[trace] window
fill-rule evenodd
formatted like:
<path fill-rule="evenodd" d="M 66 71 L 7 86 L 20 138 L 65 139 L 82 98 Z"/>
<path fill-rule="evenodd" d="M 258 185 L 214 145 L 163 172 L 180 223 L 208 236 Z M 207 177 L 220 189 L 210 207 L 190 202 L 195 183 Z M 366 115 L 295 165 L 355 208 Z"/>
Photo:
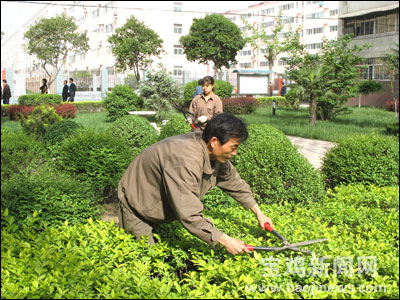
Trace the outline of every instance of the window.
<path fill-rule="evenodd" d="M 112 45 L 108 46 L 106 46 L 106 54 L 112 54 L 112 49 L 115 47 Z"/>
<path fill-rule="evenodd" d="M 306 15 L 306 18 L 309 19 L 316 19 L 323 18 L 324 16 L 324 12 L 318 12 L 320 13 L 315 13 Z"/>
<path fill-rule="evenodd" d="M 285 18 L 282 18 L 282 24 L 289 24 L 294 23 L 294 17 L 289 17 Z"/>
<path fill-rule="evenodd" d="M 77 20 L 77 24 L 78 26 L 83 24 L 84 22 L 84 17 L 81 18 Z"/>
<path fill-rule="evenodd" d="M 370 58 L 363 64 L 368 65 L 368 68 L 362 70 L 361 78 L 363 79 L 376 80 L 385 80 L 389 79 L 389 74 L 385 68 L 384 63 L 382 58 Z"/>
<path fill-rule="evenodd" d="M 181 12 L 182 10 L 182 2 L 173 2 L 174 10 L 174 12 Z"/>
<path fill-rule="evenodd" d="M 239 66 L 240 64 L 240 68 L 251 68 L 251 63 L 240 63 Z"/>
<path fill-rule="evenodd" d="M 285 32 L 280 32 L 278 35 L 278 36 L 280 39 L 285 38 L 287 37 L 287 33 Z"/>
<path fill-rule="evenodd" d="M 229 19 L 233 22 L 237 21 L 236 20 L 236 16 L 231 17 Z"/>
<path fill-rule="evenodd" d="M 174 68 L 173 72 L 174 76 L 182 76 L 183 74 L 182 68 L 184 67 L 181 66 L 174 66 Z"/>
<path fill-rule="evenodd" d="M 332 26 L 330 26 L 330 32 L 338 31 L 338 26 L 336 25 Z"/>
<path fill-rule="evenodd" d="M 396 13 L 387 13 L 387 14 L 380 16 L 376 17 L 376 26 L 375 31 L 376 29 L 376 34 L 388 32 L 395 32 L 396 30 Z M 399 27 L 398 20 L 399 14 L 397 12 L 397 32 L 398 30 L 398 25 Z"/>
<path fill-rule="evenodd" d="M 106 28 L 106 33 L 108 33 L 113 32 L 114 28 L 114 25 L 112 24 L 108 24 L 107 26 L 106 24 L 105 30 Z"/>
<path fill-rule="evenodd" d="M 287 62 L 288 61 L 280 60 L 278 62 L 278 66 L 287 66 L 288 65 Z"/>
<path fill-rule="evenodd" d="M 100 13 L 100 11 L 99 13 L 100 9 L 98 9 L 94 10 L 91 14 L 93 19 L 95 19 L 95 18 L 99 17 Z"/>
<path fill-rule="evenodd" d="M 241 52 L 240 50 L 239 55 L 243 56 L 247 56 L 251 55 L 251 50 L 244 50 L 242 51 Z"/>
<path fill-rule="evenodd" d="M 320 28 L 306 29 L 306 35 L 319 34 L 324 32 L 324 28 L 322 27 L 318 27 Z"/>
<path fill-rule="evenodd" d="M 294 3 L 289 3 L 291 4 L 286 4 L 279 7 L 281 11 L 292 9 L 294 8 Z"/>
<path fill-rule="evenodd" d="M 182 34 L 182 24 L 174 24 L 174 33 L 177 34 Z"/>
<path fill-rule="evenodd" d="M 306 44 L 306 49 L 309 50 L 314 49 L 318 49 L 322 48 L 323 44 L 324 43 L 313 43 L 311 44 Z"/>
<path fill-rule="evenodd" d="M 261 16 L 264 16 L 269 15 L 273 13 L 274 13 L 274 8 L 267 8 L 269 9 L 261 10 Z"/>
<path fill-rule="evenodd" d="M 356 23 L 355 32 L 355 36 L 359 36 L 368 35 L 374 34 L 374 21 L 366 21 L 364 22 L 358 22 Z"/>
<path fill-rule="evenodd" d="M 104 12 L 106 13 L 110 11 L 112 11 L 113 7 L 113 5 L 112 1 L 110 2 L 108 2 L 104 7 Z"/>
<path fill-rule="evenodd" d="M 75 61 L 75 54 L 70 56 L 69 57 L 69 61 L 70 63 L 74 63 Z"/>
<path fill-rule="evenodd" d="M 338 15 L 338 9 L 334 9 L 336 10 L 330 10 L 330 16 L 333 16 Z"/>
<path fill-rule="evenodd" d="M 245 13 L 247 14 L 242 14 L 241 17 L 245 19 L 249 18 L 253 15 L 250 13 Z"/>
<path fill-rule="evenodd" d="M 182 55 L 183 53 L 183 49 L 181 45 L 174 45 L 174 55 Z"/>
<path fill-rule="evenodd" d="M 77 55 L 78 60 L 85 60 L 86 58 L 86 53 L 81 53 Z"/>
<path fill-rule="evenodd" d="M 260 67 L 268 67 L 269 65 L 270 64 L 266 61 L 262 62 L 260 62 Z M 274 66 L 274 63 L 272 63 L 272 66 Z"/>
<path fill-rule="evenodd" d="M 321 2 L 319 1 L 306 1 L 306 5 L 311 5 Z"/>

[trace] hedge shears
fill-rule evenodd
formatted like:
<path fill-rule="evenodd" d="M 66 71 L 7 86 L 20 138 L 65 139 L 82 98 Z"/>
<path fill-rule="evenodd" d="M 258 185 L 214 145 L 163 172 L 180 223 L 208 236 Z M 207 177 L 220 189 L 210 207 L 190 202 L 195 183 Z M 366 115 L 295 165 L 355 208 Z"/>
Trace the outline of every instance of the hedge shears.
<path fill-rule="evenodd" d="M 191 113 L 187 111 L 186 111 L 178 105 L 173 101 L 170 101 L 171 105 L 177 110 L 183 114 L 185 118 L 185 120 L 188 120 L 188 116 L 187 116 L 188 114 L 192 116 L 193 116 L 195 115 Z M 191 126 L 194 131 L 196 128 L 194 124 L 192 123 L 190 123 Z"/>
<path fill-rule="evenodd" d="M 309 254 L 313 253 L 311 252 L 313 251 L 300 249 L 299 247 L 322 242 L 329 240 L 327 238 L 294 243 L 295 244 L 290 244 L 288 240 L 284 237 L 274 230 L 268 222 L 267 221 L 264 225 L 265 229 L 273 234 L 281 240 L 284 246 L 280 247 L 270 247 L 258 246 L 246 245 L 246 248 L 251 251 L 255 250 L 260 251 L 274 251 L 278 252 L 288 250 L 297 251 Z"/>

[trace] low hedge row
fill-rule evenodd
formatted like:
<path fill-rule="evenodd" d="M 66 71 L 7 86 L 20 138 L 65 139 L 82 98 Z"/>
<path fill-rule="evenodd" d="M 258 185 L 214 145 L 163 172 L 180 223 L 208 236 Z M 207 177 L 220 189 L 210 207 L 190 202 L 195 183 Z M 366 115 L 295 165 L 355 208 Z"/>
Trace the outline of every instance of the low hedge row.
<path fill-rule="evenodd" d="M 318 203 L 300 205 L 288 203 L 261 205 L 261 209 L 272 219 L 278 232 L 293 242 L 322 238 L 328 238 L 326 242 L 307 247 L 315 251 L 314 256 L 303 256 L 293 252 L 257 252 L 232 256 L 219 246 L 213 249 L 190 234 L 177 222 L 160 225 L 156 230 L 159 242 L 152 246 L 147 245 L 145 239 L 139 242 L 112 224 L 90 221 L 86 224 L 74 225 L 65 224 L 58 228 L 44 227 L 38 232 L 38 219 L 34 217 L 27 220 L 21 230 L 6 213 L 2 211 L 2 221 L 8 225 L 2 228 L 2 277 L 2 298 L 168 298 L 281 298 L 289 299 L 300 298 L 343 298 L 398 299 L 399 266 L 399 239 L 398 188 L 386 188 L 351 186 L 337 189 Z M 272 246 L 280 244 L 279 240 L 260 228 L 252 213 L 234 205 L 228 208 L 217 207 L 207 212 L 207 216 L 212 218 L 219 229 L 235 238 L 242 239 L 246 244 Z M 365 268 L 360 267 L 359 258 L 375 259 L 375 267 Z M 347 268 L 339 268 L 339 262 L 348 262 Z"/>
<path fill-rule="evenodd" d="M 18 97 L 18 102 L 20 105 L 27 106 L 49 105 L 61 105 L 62 103 L 62 96 L 57 94 L 29 94 L 27 95 L 22 95 Z"/>
<path fill-rule="evenodd" d="M 31 115 L 33 111 L 36 106 L 14 105 L 10 105 L 7 110 L 6 116 L 7 114 L 11 120 L 15 120 L 26 119 Z M 76 104 L 68 103 L 64 103 L 60 105 L 51 105 L 56 111 L 58 115 L 65 119 L 75 118 L 76 117 L 77 109 L 75 105 Z"/>
<path fill-rule="evenodd" d="M 256 97 L 257 100 L 260 106 L 272 106 L 274 99 L 276 103 L 276 107 L 290 107 L 290 104 L 285 97 L 279 96 L 273 96 L 271 97 Z"/>
<path fill-rule="evenodd" d="M 226 98 L 222 100 L 223 106 L 223 110 L 224 112 L 228 112 L 234 114 L 249 114 L 253 113 L 256 109 L 258 105 L 258 101 L 254 97 L 250 97 L 246 96 L 247 97 L 236 97 Z"/>

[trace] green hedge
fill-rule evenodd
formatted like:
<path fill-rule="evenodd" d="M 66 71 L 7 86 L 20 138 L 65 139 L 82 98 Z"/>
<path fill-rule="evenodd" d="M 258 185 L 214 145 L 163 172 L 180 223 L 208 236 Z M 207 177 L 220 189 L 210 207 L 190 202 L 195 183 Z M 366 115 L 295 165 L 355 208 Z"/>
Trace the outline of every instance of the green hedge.
<path fill-rule="evenodd" d="M 318 203 L 300 205 L 292 203 L 261 205 L 261 209 L 273 220 L 276 229 L 292 243 L 327 237 L 327 242 L 304 247 L 315 251 L 315 256 L 301 255 L 295 252 L 257 252 L 233 256 L 228 254 L 222 246 L 213 249 L 190 234 L 177 222 L 157 226 L 159 242 L 154 246 L 147 245 L 145 239 L 139 242 L 112 224 L 103 222 L 91 222 L 74 226 L 66 225 L 59 228 L 45 228 L 37 234 L 37 217 L 30 218 L 22 229 L 17 227 L 6 213 L 1 214 L 6 225 L 2 230 L 2 277 L 2 298 L 72 298 L 121 299 L 140 298 L 219 299 L 224 298 L 263 299 L 267 298 L 288 299 L 399 299 L 399 263 L 399 211 L 392 207 L 384 207 L 365 202 L 365 198 L 382 200 L 387 197 L 398 201 L 399 188 L 381 188 L 345 187 L 332 192 Z M 251 245 L 282 245 L 278 239 L 260 228 L 252 212 L 242 209 L 236 205 L 226 208 L 216 207 L 206 213 L 222 231 Z M 365 271 L 359 275 L 358 259 L 362 257 L 376 257 L 376 270 Z M 335 267 L 335 259 L 351 258 L 350 266 L 353 274 L 340 273 Z M 279 268 L 277 276 L 269 275 L 275 267 Z M 326 267 L 326 272 L 318 273 L 323 263 Z M 268 292 L 267 287 L 277 289 Z M 361 289 L 370 285 L 372 289 Z M 333 290 L 325 291 L 330 286 Z"/>
<path fill-rule="evenodd" d="M 49 105 L 61 105 L 62 103 L 62 96 L 57 94 L 28 94 L 30 95 L 25 95 L 19 96 L 18 101 L 20 105 L 28 106 Z"/>
<path fill-rule="evenodd" d="M 160 133 L 159 140 L 161 140 L 169 137 L 187 133 L 191 132 L 191 127 L 186 121 L 186 120 L 183 115 L 179 114 L 172 117 L 167 123 L 167 124 L 162 127 Z"/>
<path fill-rule="evenodd" d="M 88 218 L 92 218 L 97 219 L 100 214 L 99 206 L 96 206 L 100 199 L 95 197 L 91 188 L 88 184 L 77 181 L 60 172 L 54 173 L 54 171 L 43 169 L 37 174 L 33 175 L 16 175 L 2 184 L 1 193 L 1 203 L 2 209 L 7 209 L 12 217 L 20 224 L 24 219 L 35 211 L 42 210 L 40 221 L 51 226 L 57 226 L 68 220 L 70 223 L 77 224 L 86 222 Z"/>
<path fill-rule="evenodd" d="M 273 102 L 274 99 L 276 103 L 276 107 L 290 107 L 289 103 L 286 99 L 285 97 L 278 96 L 275 96 L 271 97 L 256 97 L 256 98 L 258 101 L 260 106 L 272 106 Z"/>
<path fill-rule="evenodd" d="M 1 128 L 1 182 L 7 180 L 12 176 L 16 174 L 27 174 L 33 172 L 50 159 L 43 144 L 38 141 L 33 137 L 26 134 L 20 131 L 15 132 L 8 129 Z"/>
<path fill-rule="evenodd" d="M 65 140 L 56 151 L 57 158 L 55 162 L 58 169 L 83 182 L 87 181 L 92 187 L 96 194 L 107 197 L 112 189 L 116 189 L 123 174 L 133 158 L 131 149 L 121 138 L 117 138 L 108 132 L 97 132 L 87 129 L 81 131 Z"/>
<path fill-rule="evenodd" d="M 21 119 L 21 124 L 24 131 L 28 134 L 34 134 L 37 138 L 41 139 L 46 133 L 49 127 L 50 127 L 58 122 L 60 122 L 64 119 L 58 115 L 54 107 L 46 106 L 42 105 L 34 108 L 34 109 L 31 115 L 29 115 L 27 119 Z"/>
<path fill-rule="evenodd" d="M 109 131 L 112 135 L 118 137 L 122 138 L 129 147 L 133 150 L 133 155 L 135 156 L 143 150 L 157 141 L 158 137 L 156 129 L 150 124 L 148 120 L 140 116 L 132 115 L 128 115 L 118 119 L 110 126 Z"/>
<path fill-rule="evenodd" d="M 129 111 L 136 111 L 140 110 L 143 106 L 143 99 L 136 94 L 134 90 L 127 85 L 118 85 L 113 88 L 112 93 L 108 93 L 104 100 L 105 106 L 108 112 L 108 116 L 107 116 L 109 120 L 114 121 L 119 118 L 128 114 Z"/>
<path fill-rule="evenodd" d="M 280 202 L 284 200 L 296 203 L 303 203 L 310 200 L 317 201 L 324 195 L 324 186 L 322 178 L 317 170 L 315 170 L 305 157 L 301 155 L 286 136 L 280 131 L 268 125 L 252 125 L 248 127 L 249 133 L 249 138 L 246 142 L 239 146 L 238 153 L 232 161 L 236 167 L 240 175 L 250 186 L 257 200 L 263 203 L 271 203 Z"/>
<path fill-rule="evenodd" d="M 399 186 L 399 142 L 394 138 L 388 138 L 371 135 L 356 135 L 344 139 L 327 153 L 323 160 L 322 172 L 325 174 L 328 186 L 333 187 L 342 184 L 356 183 L 369 184 L 374 184 L 378 186 Z"/>
<path fill-rule="evenodd" d="M 78 102 L 74 102 L 75 105 L 78 113 L 90 113 L 101 112 L 106 111 L 106 107 L 104 101 L 80 101 Z"/>
<path fill-rule="evenodd" d="M 8 116 L 8 109 L 10 105 L 11 104 L 1 104 L 1 117 L 5 117 Z"/>

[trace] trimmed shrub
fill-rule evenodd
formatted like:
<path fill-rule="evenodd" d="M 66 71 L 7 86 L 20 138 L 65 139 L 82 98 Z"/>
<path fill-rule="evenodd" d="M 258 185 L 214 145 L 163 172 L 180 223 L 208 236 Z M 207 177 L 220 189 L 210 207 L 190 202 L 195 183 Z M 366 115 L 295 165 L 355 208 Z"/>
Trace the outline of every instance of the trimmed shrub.
<path fill-rule="evenodd" d="M 90 188 L 87 184 L 79 182 L 62 173 L 51 173 L 47 170 L 44 170 L 35 175 L 16 175 L 2 184 L 1 193 L 1 203 L 2 209 L 8 209 L 10 215 L 14 217 L 17 223 L 21 223 L 24 219 L 35 211 L 41 210 L 40 221 L 48 224 L 52 226 L 60 225 L 65 221 L 75 224 L 84 223 L 89 218 L 93 218 L 97 219 L 99 216 L 99 207 L 94 205 L 100 201 L 94 195 Z"/>
<path fill-rule="evenodd" d="M 257 100 L 259 104 L 259 106 L 272 106 L 273 102 L 274 99 L 277 107 L 289 107 L 289 104 L 285 97 L 277 96 L 273 96 L 271 97 L 256 97 Z"/>
<path fill-rule="evenodd" d="M 21 118 L 21 124 L 24 130 L 28 134 L 33 134 L 37 136 L 35 137 L 41 138 L 46 132 L 48 128 L 58 122 L 62 121 L 62 117 L 59 116 L 54 108 L 49 106 L 37 106 L 33 111 L 31 115 L 25 120 Z"/>
<path fill-rule="evenodd" d="M 8 110 L 11 105 L 9 104 L 1 104 L 1 116 L 4 117 L 9 116 L 9 114 Z"/>
<path fill-rule="evenodd" d="M 344 139 L 327 153 L 323 160 L 322 172 L 326 175 L 326 180 L 329 187 L 334 187 L 341 184 L 361 183 L 362 184 L 373 184 L 379 186 L 399 186 L 399 143 L 393 138 L 386 138 L 373 135 L 356 135 Z"/>
<path fill-rule="evenodd" d="M 118 119 L 110 126 L 109 130 L 112 135 L 122 138 L 129 146 L 133 152 L 135 157 L 138 154 L 143 150 L 154 143 L 157 142 L 158 138 L 157 132 L 154 127 L 150 124 L 148 120 L 140 116 L 132 115 L 128 115 L 122 117 Z"/>
<path fill-rule="evenodd" d="M 192 81 L 185 84 L 184 89 L 184 97 L 185 103 L 187 107 L 189 106 L 193 98 L 193 97 L 195 90 L 195 89 L 198 85 L 198 80 L 194 80 L 196 81 Z"/>
<path fill-rule="evenodd" d="M 241 176 L 250 186 L 257 200 L 261 203 L 273 203 L 280 202 L 284 200 L 295 203 L 303 203 L 307 201 L 318 201 L 324 194 L 324 184 L 318 170 L 315 170 L 305 157 L 301 155 L 286 136 L 280 131 L 267 125 L 252 125 L 248 127 L 249 133 L 249 139 L 243 144 L 239 146 L 238 153 L 232 161 Z"/>
<path fill-rule="evenodd" d="M 53 157 L 56 156 L 57 149 L 64 140 L 65 139 L 77 133 L 79 129 L 83 129 L 83 126 L 71 120 L 62 120 L 64 121 L 58 122 L 49 128 L 44 136 L 44 141 L 46 145 Z"/>
<path fill-rule="evenodd" d="M 258 101 L 253 97 L 247 97 L 242 97 L 226 98 L 222 100 L 224 112 L 228 112 L 234 114 L 249 114 L 253 113 L 256 109 L 258 105 Z"/>
<path fill-rule="evenodd" d="M 176 115 L 169 120 L 167 124 L 162 127 L 160 133 L 159 140 L 162 140 L 169 137 L 183 134 L 191 132 L 191 127 L 186 121 L 186 120 L 183 115 L 179 114 L 180 115 Z"/>
<path fill-rule="evenodd" d="M 81 101 L 79 102 L 74 102 L 76 109 L 78 113 L 88 113 L 101 112 L 106 111 L 106 107 L 104 101 Z"/>
<path fill-rule="evenodd" d="M 2 128 L 1 131 L 1 181 L 2 183 L 7 180 L 12 176 L 18 174 L 27 174 L 33 172 L 48 160 L 49 158 L 44 146 L 33 138 L 20 131 L 14 132 L 10 130 L 6 130 Z"/>
<path fill-rule="evenodd" d="M 31 94 L 29 95 L 23 95 L 18 98 L 18 103 L 21 105 L 28 106 L 49 105 L 61 105 L 62 103 L 62 96 L 57 94 Z"/>
<path fill-rule="evenodd" d="M 34 109 L 34 107 L 32 106 L 12 105 L 10 105 L 8 109 L 8 113 L 10 120 L 16 120 L 14 121 L 20 120 L 24 120 L 28 118 L 32 113 Z"/>
<path fill-rule="evenodd" d="M 391 135 L 397 136 L 398 138 L 399 134 L 399 121 L 393 123 L 389 123 L 386 127 L 386 132 Z"/>
<path fill-rule="evenodd" d="M 54 107 L 56 111 L 56 113 L 62 117 L 64 119 L 68 119 L 75 118 L 77 112 L 75 104 L 69 103 L 64 103 L 60 105 Z"/>
<path fill-rule="evenodd" d="M 107 94 L 106 98 L 104 99 L 104 103 L 108 112 L 108 120 L 114 121 L 120 117 L 127 115 L 129 111 L 136 111 L 140 110 L 143 106 L 143 100 L 136 94 L 134 90 L 127 85 L 118 85 L 114 87 L 111 93 Z"/>
<path fill-rule="evenodd" d="M 108 132 L 96 132 L 92 130 L 83 130 L 67 139 L 61 144 L 56 153 L 57 157 L 55 161 L 57 167 L 78 180 L 83 182 L 86 181 L 91 185 L 96 194 L 103 196 L 107 196 L 112 189 L 116 189 L 123 174 L 133 158 L 131 149 L 124 141 Z"/>

